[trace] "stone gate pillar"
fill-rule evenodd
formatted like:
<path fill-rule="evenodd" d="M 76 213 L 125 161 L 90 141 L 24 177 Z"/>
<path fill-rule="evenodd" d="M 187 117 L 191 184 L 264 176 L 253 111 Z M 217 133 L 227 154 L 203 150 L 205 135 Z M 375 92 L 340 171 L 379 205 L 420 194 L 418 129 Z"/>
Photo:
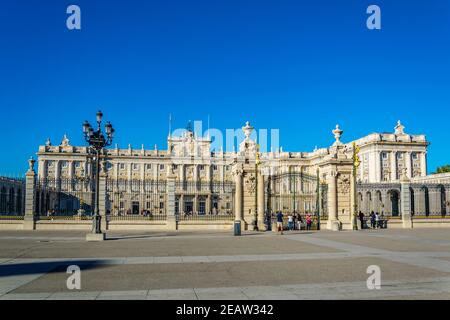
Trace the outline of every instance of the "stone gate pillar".
<path fill-rule="evenodd" d="M 347 147 L 339 140 L 343 132 L 337 125 L 333 131 L 336 140 L 328 150 L 328 154 L 319 165 L 320 171 L 328 186 L 327 198 L 328 214 L 327 229 L 335 231 L 343 229 L 352 229 L 352 197 L 351 195 L 355 186 L 351 183 L 352 176 L 353 162 L 351 155 L 348 154 Z"/>
<path fill-rule="evenodd" d="M 235 221 L 241 221 L 241 229 L 243 229 L 242 223 L 242 219 L 243 215 L 242 216 L 243 204 L 243 172 L 242 168 L 236 167 L 234 171 L 235 183 L 235 209 L 234 207 L 235 213 Z"/>
<path fill-rule="evenodd" d="M 327 177 L 328 191 L 328 216 L 327 229 L 330 230 L 337 231 L 341 229 L 341 224 L 338 218 L 337 192 L 337 175 L 336 171 L 330 171 Z"/>
<path fill-rule="evenodd" d="M 406 174 L 405 169 L 403 173 L 402 171 L 402 176 L 400 181 L 401 183 L 401 193 L 400 197 L 401 207 L 402 222 L 403 228 L 407 228 L 409 229 L 413 228 L 413 224 L 411 212 L 411 200 L 410 185 L 410 181 Z"/>
<path fill-rule="evenodd" d="M 36 173 L 34 169 L 35 160 L 31 157 L 28 161 L 29 165 L 29 169 L 26 173 L 25 194 L 25 211 L 23 225 L 23 230 L 35 230 L 35 212 L 34 214 L 35 206 L 35 201 L 36 191 L 35 193 L 36 185 Z"/>

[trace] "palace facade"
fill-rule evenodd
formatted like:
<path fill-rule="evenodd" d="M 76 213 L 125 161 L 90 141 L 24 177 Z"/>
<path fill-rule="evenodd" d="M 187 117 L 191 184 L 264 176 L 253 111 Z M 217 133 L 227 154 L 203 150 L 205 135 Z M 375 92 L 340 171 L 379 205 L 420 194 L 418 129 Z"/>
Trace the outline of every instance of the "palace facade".
<path fill-rule="evenodd" d="M 159 150 L 156 146 L 152 151 L 143 148 L 135 149 L 130 145 L 125 149 L 114 148 L 105 150 L 103 155 L 108 173 L 112 177 L 116 179 L 133 180 L 165 180 L 168 174 L 173 171 L 179 181 L 233 181 L 231 166 L 244 148 L 242 143 L 238 152 L 211 152 L 211 139 L 195 136 L 193 131 L 187 130 L 181 137 L 168 137 L 166 150 Z M 404 127 L 399 121 L 392 133 L 373 133 L 354 141 L 360 149 L 359 155 L 361 163 L 357 173 L 358 181 L 364 183 L 399 182 L 403 170 L 408 178 L 426 177 L 427 173 L 427 148 L 429 144 L 424 135 L 414 135 L 405 133 Z M 45 145 L 39 147 L 38 156 L 38 178 L 80 178 L 93 176 L 93 156 L 85 146 L 71 146 L 66 134 L 59 145 L 52 145 L 49 139 Z M 329 148 L 323 148 L 308 152 L 285 152 L 280 150 L 262 153 L 258 157 L 262 165 L 271 168 L 271 173 L 296 172 L 304 172 L 315 175 L 317 166 L 329 152 Z M 345 151 L 351 154 L 353 141 L 345 144 Z M 248 122 L 244 128 L 251 128 Z"/>
<path fill-rule="evenodd" d="M 318 181 L 315 176 L 321 164 L 337 146 L 344 157 L 351 158 L 353 141 L 345 144 L 339 141 L 343 132 L 337 125 L 333 132 L 336 141 L 328 148 L 316 149 L 311 152 L 285 152 L 280 149 L 273 152 L 258 152 L 258 144 L 249 137 L 254 129 L 248 122 L 242 129 L 246 135 L 237 152 L 211 152 L 211 139 L 197 136 L 189 128 L 180 136 L 174 137 L 169 134 L 166 150 L 159 150 L 156 146 L 152 151 L 142 147 L 136 150 L 129 145 L 127 149 L 113 148 L 104 150 L 102 157 L 103 168 L 111 182 L 107 208 L 113 215 L 136 214 L 146 209 L 157 214 L 165 214 L 167 205 L 164 193 L 157 184 L 166 181 L 169 176 L 175 176 L 177 183 L 175 203 L 176 213 L 203 214 L 232 214 L 235 210 L 234 188 L 236 164 L 249 165 L 259 165 L 264 181 L 264 206 L 264 211 L 288 210 L 302 212 L 315 212 L 319 205 L 324 215 L 327 210 L 326 196 L 318 200 Z M 399 121 L 391 133 L 373 133 L 354 141 L 360 149 L 361 164 L 357 172 L 357 182 L 365 184 L 399 183 L 402 174 L 411 179 L 415 179 L 426 176 L 427 166 L 426 154 L 429 143 L 424 135 L 413 135 L 405 133 L 405 128 Z M 95 167 L 93 155 L 87 146 L 71 146 L 66 134 L 59 145 L 52 145 L 49 139 L 45 145 L 39 147 L 37 176 L 40 181 L 74 181 L 93 180 Z M 251 221 L 257 210 L 256 192 L 247 191 L 244 196 L 243 214 Z M 39 198 L 42 207 L 46 201 L 45 207 L 39 210 L 43 212 L 54 207 L 56 202 L 61 206 L 60 198 L 54 200 Z M 251 190 L 256 188 L 256 169 L 245 178 L 245 183 Z M 63 191 L 83 191 L 71 183 L 59 184 L 58 188 Z M 80 203 L 71 204 L 62 209 L 69 212 L 80 209 Z M 158 196 L 143 196 L 146 192 L 158 188 Z M 92 202 L 89 196 L 85 196 L 82 202 L 88 204 Z M 365 209 L 364 199 L 358 200 Z"/>

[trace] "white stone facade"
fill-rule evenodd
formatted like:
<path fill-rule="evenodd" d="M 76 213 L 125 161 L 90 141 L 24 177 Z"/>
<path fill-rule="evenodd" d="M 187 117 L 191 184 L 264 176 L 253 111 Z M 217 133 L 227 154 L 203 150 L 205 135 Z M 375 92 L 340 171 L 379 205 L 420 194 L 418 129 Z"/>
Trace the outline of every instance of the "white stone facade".
<path fill-rule="evenodd" d="M 242 152 L 245 143 L 252 140 L 243 141 L 238 152 L 210 152 L 211 139 L 196 137 L 192 131 L 186 131 L 181 137 L 168 137 L 168 145 L 167 150 L 158 150 L 155 145 L 154 150 L 147 150 L 142 147 L 134 150 L 130 145 L 125 149 L 113 148 L 105 150 L 104 156 L 107 163 L 108 176 L 115 179 L 134 180 L 165 180 L 169 174 L 173 171 L 179 181 L 234 181 L 232 174 L 232 165 Z M 357 173 L 358 181 L 363 183 L 396 182 L 400 180 L 401 173 L 405 171 L 408 178 L 426 177 L 427 171 L 427 148 L 429 144 L 424 135 L 414 135 L 406 134 L 403 126 L 399 121 L 393 133 L 373 133 L 355 141 L 360 150 L 361 164 Z M 69 178 L 92 177 L 93 173 L 92 159 L 87 147 L 71 146 L 66 135 L 60 145 L 54 146 L 48 141 L 45 146 L 39 146 L 38 157 L 38 178 Z M 285 152 L 281 151 L 260 153 L 259 160 L 261 165 L 269 170 L 269 174 L 278 174 L 286 172 L 302 172 L 314 175 L 318 165 L 330 152 L 330 148 L 323 148 L 308 152 Z M 352 141 L 344 145 L 346 154 L 352 155 Z M 256 152 L 254 144 L 253 149 L 250 144 L 247 152 Z"/>

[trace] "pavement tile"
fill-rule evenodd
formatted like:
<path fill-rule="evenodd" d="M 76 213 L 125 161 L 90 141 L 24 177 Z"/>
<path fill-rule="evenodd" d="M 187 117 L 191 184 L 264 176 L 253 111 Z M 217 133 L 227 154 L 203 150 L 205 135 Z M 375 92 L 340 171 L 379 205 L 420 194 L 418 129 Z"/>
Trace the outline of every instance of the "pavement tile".
<path fill-rule="evenodd" d="M 64 292 L 54 293 L 47 298 L 47 300 L 94 300 L 101 293 L 99 292 L 85 292 L 79 291 L 81 292 L 76 291 L 78 292 Z"/>
<path fill-rule="evenodd" d="M 7 294 L 0 297 L 0 300 L 44 300 L 52 294 L 50 293 L 27 293 L 25 294 Z"/>

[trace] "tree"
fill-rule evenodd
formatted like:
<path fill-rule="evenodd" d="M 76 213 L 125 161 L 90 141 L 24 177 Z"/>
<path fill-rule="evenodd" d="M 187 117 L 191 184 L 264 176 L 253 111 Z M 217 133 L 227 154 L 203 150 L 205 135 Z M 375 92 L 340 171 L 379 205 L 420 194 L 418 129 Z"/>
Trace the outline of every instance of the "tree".
<path fill-rule="evenodd" d="M 450 172 L 450 164 L 442 166 L 441 166 L 436 169 L 436 173 L 435 171 L 434 174 L 445 173 L 446 173 Z"/>

